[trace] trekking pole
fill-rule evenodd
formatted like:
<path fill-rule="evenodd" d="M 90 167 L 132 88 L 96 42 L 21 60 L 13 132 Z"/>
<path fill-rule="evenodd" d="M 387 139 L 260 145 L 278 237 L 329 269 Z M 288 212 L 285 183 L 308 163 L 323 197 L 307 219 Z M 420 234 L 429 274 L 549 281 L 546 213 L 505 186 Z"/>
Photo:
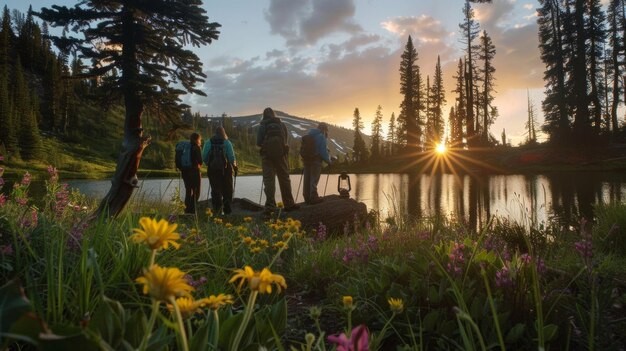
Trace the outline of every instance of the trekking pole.
<path fill-rule="evenodd" d="M 327 177 L 326 179 L 324 191 L 324 195 L 323 195 L 325 198 L 327 188 L 328 182 L 330 171 L 330 165 L 328 165 Z"/>
<path fill-rule="evenodd" d="M 304 172 L 305 170 L 303 165 L 303 168 L 299 182 L 298 187 L 296 194 L 296 197 L 294 201 L 296 204 L 297 202 L 300 191 L 300 188 L 302 183 Z"/>
<path fill-rule="evenodd" d="M 263 177 L 261 178 L 262 182 L 260 196 L 259 201 L 259 205 L 261 205 L 262 196 L 263 192 L 263 188 L 264 184 L 263 181 Z"/>

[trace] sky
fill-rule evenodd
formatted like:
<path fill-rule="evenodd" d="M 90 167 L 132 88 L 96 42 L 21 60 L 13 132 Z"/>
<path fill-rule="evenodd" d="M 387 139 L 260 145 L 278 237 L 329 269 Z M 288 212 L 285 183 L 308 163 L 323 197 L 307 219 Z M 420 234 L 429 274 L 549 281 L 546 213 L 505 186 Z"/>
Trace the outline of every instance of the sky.
<path fill-rule="evenodd" d="M 371 121 L 378 105 L 382 106 L 385 130 L 392 112 L 398 115 L 401 101 L 399 77 L 400 57 L 410 34 L 418 51 L 418 62 L 423 76 L 434 74 L 437 55 L 441 57 L 447 95 L 446 118 L 448 109 L 454 102 L 454 75 L 458 61 L 463 55 L 458 24 L 462 21 L 462 0 L 203 0 L 210 21 L 221 23 L 219 39 L 208 46 L 195 49 L 203 64 L 207 77 L 201 88 L 208 96 L 188 95 L 182 99 L 202 114 L 235 116 L 261 113 L 268 106 L 294 115 L 351 127 L 354 109 L 358 107 L 365 124 L 365 132 L 369 134 Z M 537 0 L 493 0 L 492 4 L 472 4 L 481 30 L 486 30 L 495 44 L 496 92 L 493 104 L 501 114 L 491 128 L 492 134 L 499 140 L 503 128 L 514 146 L 523 140 L 527 115 L 527 92 L 536 107 L 539 123 L 543 122 L 541 107 L 544 67 L 539 56 L 536 17 Z M 30 1 L 34 9 L 54 4 L 71 5 L 76 2 L 65 0 Z M 26 10 L 29 3 L 22 0 L 5 0 L 11 9 Z"/>

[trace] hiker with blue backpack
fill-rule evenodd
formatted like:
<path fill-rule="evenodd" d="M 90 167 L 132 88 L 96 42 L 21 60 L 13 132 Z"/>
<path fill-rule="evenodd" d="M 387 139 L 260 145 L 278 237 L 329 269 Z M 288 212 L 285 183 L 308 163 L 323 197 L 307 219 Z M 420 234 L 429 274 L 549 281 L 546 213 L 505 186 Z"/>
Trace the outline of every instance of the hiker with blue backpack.
<path fill-rule="evenodd" d="M 266 196 L 265 209 L 266 215 L 276 211 L 275 190 L 275 178 L 277 176 L 285 211 L 291 211 L 301 207 L 295 203 L 292 193 L 291 184 L 289 173 L 288 156 L 289 148 L 287 144 L 288 136 L 287 129 L 280 119 L 276 117 L 275 112 L 269 107 L 263 111 L 263 116 L 257 134 L 257 144 L 260 148 L 260 152 L 262 159 L 263 184 Z"/>
<path fill-rule="evenodd" d="M 327 123 L 321 122 L 317 128 L 310 129 L 307 134 L 302 137 L 302 142 L 300 152 L 304 165 L 303 175 L 304 179 L 303 192 L 304 199 L 307 204 L 314 204 L 322 202 L 323 198 L 319 197 L 317 190 L 317 186 L 319 182 L 322 169 L 322 161 L 326 162 L 330 167 L 331 161 L 327 147 L 328 129 Z"/>
<path fill-rule="evenodd" d="M 219 126 L 216 130 L 214 136 L 205 143 L 202 153 L 202 158 L 207 167 L 207 172 L 211 189 L 211 200 L 214 213 L 218 214 L 223 213 L 227 215 L 233 211 L 231 207 L 234 189 L 233 184 L 233 172 L 236 176 L 238 169 L 235 155 L 233 147 L 223 127 Z"/>
<path fill-rule="evenodd" d="M 176 146 L 176 156 L 175 158 L 176 166 L 181 172 L 185 188 L 185 213 L 190 214 L 195 214 L 195 207 L 200 195 L 201 179 L 201 170 L 202 160 L 200 147 L 201 145 L 201 136 L 197 133 L 191 133 L 189 141 L 181 141 Z"/>

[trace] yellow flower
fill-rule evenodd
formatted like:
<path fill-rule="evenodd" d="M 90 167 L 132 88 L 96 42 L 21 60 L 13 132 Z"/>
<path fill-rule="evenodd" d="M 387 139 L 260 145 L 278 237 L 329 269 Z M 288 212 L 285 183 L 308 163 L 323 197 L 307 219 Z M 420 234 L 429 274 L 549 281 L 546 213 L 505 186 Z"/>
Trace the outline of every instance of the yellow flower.
<path fill-rule="evenodd" d="M 403 301 L 402 299 L 390 298 L 388 301 L 390 308 L 394 313 L 400 313 L 403 311 L 404 307 Z"/>
<path fill-rule="evenodd" d="M 239 290 L 246 281 L 249 288 L 253 291 L 257 291 L 261 293 L 272 293 L 272 284 L 276 284 L 279 292 L 281 292 L 281 288 L 286 288 L 287 286 L 284 277 L 277 274 L 273 274 L 268 268 L 264 268 L 261 272 L 256 272 L 249 266 L 245 266 L 244 269 L 236 269 L 234 276 L 230 279 L 229 283 L 233 283 L 239 280 L 239 283 L 237 289 Z"/>
<path fill-rule="evenodd" d="M 255 242 L 255 240 L 250 237 L 246 237 L 243 239 L 243 243 L 247 245 L 253 245 Z"/>
<path fill-rule="evenodd" d="M 259 253 L 261 252 L 261 248 L 259 247 L 254 247 L 250 249 L 250 252 L 254 254 Z"/>
<path fill-rule="evenodd" d="M 261 245 L 265 247 L 269 246 L 269 242 L 268 241 L 264 239 L 260 239 L 258 242 L 260 246 Z"/>
<path fill-rule="evenodd" d="M 175 248 L 178 249 L 180 245 L 175 241 L 181 238 L 179 234 L 175 232 L 178 224 L 169 224 L 166 220 L 162 219 L 158 221 L 148 217 L 141 217 L 139 223 L 142 229 L 137 228 L 133 229 L 134 234 L 132 234 L 130 238 L 136 243 L 144 243 L 153 250 L 166 249 L 171 245 Z"/>
<path fill-rule="evenodd" d="M 239 225 L 241 226 L 237 226 L 236 229 L 236 231 L 239 233 L 243 233 L 247 231 L 247 228 L 243 226 Z"/>
<path fill-rule="evenodd" d="M 352 296 L 343 296 L 343 304 L 346 309 L 353 309 L 354 305 L 353 304 L 353 300 Z"/>
<path fill-rule="evenodd" d="M 187 319 L 192 317 L 196 313 L 200 313 L 201 311 L 200 307 L 204 305 L 203 299 L 199 300 L 195 300 L 191 297 L 180 297 L 175 300 L 183 318 L 183 319 Z M 174 311 L 173 305 L 167 303 L 167 307 L 170 312 Z"/>
<path fill-rule="evenodd" d="M 213 215 L 212 209 L 208 208 L 207 208 L 205 212 L 208 217 L 212 217 Z"/>
<path fill-rule="evenodd" d="M 220 293 L 218 296 L 212 295 L 210 297 L 202 299 L 203 305 L 204 306 L 205 305 L 214 310 L 218 310 L 221 306 L 225 306 L 227 304 L 232 304 L 233 300 L 231 295 L 227 295 Z"/>
<path fill-rule="evenodd" d="M 275 248 L 283 248 L 287 249 L 287 245 L 282 241 L 279 241 L 277 242 L 273 245 Z"/>
<path fill-rule="evenodd" d="M 190 286 L 184 277 L 185 273 L 176 268 L 161 267 L 155 264 L 150 269 L 144 270 L 144 275 L 136 279 L 137 283 L 143 284 L 143 294 L 149 294 L 154 299 L 167 302 L 173 297 L 187 296 L 195 289 Z"/>
<path fill-rule="evenodd" d="M 289 239 L 292 235 L 291 233 L 287 232 L 285 232 L 282 237 L 283 237 L 284 241 L 285 240 Z"/>
<path fill-rule="evenodd" d="M 213 219 L 214 223 L 218 224 L 222 224 L 223 222 L 224 221 L 220 218 L 217 218 L 217 217 Z"/>
<path fill-rule="evenodd" d="M 234 226 L 230 223 L 226 223 L 225 226 L 227 228 L 231 228 Z"/>
<path fill-rule="evenodd" d="M 252 221 L 252 217 L 251 217 L 247 216 L 249 217 L 244 217 L 243 220 L 245 222 L 250 222 Z"/>
<path fill-rule="evenodd" d="M 279 208 L 284 208 L 284 204 L 283 202 L 279 202 L 275 205 Z"/>

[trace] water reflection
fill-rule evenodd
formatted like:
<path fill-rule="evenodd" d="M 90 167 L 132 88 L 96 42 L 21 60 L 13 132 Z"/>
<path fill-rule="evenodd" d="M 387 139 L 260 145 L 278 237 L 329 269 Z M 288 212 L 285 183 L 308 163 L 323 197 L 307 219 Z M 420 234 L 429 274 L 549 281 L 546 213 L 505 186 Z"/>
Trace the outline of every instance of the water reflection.
<path fill-rule="evenodd" d="M 486 221 L 493 215 L 506 217 L 521 223 L 540 223 L 555 219 L 565 222 L 577 221 L 582 216 L 591 219 L 594 204 L 621 201 L 626 198 L 626 173 L 589 173 L 557 173 L 541 175 L 499 175 L 472 177 L 468 175 L 460 176 L 449 174 L 351 174 L 352 191 L 350 195 L 380 213 L 382 218 L 396 214 L 403 214 L 415 217 L 441 215 L 463 218 L 474 227 Z M 134 196 L 134 202 L 157 201 L 169 201 L 176 187 L 183 187 L 177 179 L 150 179 L 142 182 L 140 190 Z M 238 178 L 234 196 L 248 198 L 255 202 L 259 201 L 261 181 L 260 176 L 244 176 Z M 93 197 L 102 197 L 108 189 L 110 181 L 71 181 L 70 185 Z M 338 175 L 329 175 L 326 194 L 337 194 Z M 208 187 L 207 179 L 203 179 L 201 199 L 206 199 Z M 299 175 L 292 175 L 292 189 L 298 189 Z M 320 179 L 320 193 L 326 186 L 326 174 Z M 277 201 L 281 200 L 278 193 Z"/>

